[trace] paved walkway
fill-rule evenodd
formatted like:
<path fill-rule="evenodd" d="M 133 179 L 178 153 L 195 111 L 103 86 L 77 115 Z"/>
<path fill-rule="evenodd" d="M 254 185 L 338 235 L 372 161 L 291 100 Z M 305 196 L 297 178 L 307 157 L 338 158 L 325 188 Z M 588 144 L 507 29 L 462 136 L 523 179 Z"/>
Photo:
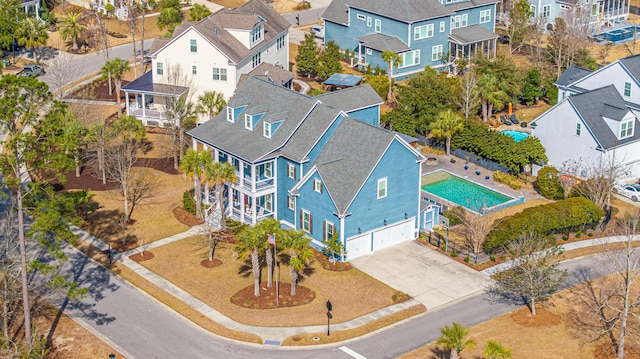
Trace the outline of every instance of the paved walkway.
<path fill-rule="evenodd" d="M 325 325 L 300 327 L 265 327 L 253 326 L 239 323 L 212 308 L 205 303 L 129 258 L 131 254 L 139 253 L 141 249 L 134 249 L 126 252 L 114 254 L 113 259 L 182 301 L 210 319 L 228 328 L 238 331 L 250 333 L 260 336 L 266 344 L 279 345 L 281 341 L 291 336 L 298 334 L 323 332 L 327 329 Z M 332 324 L 332 330 L 337 331 L 352 329 L 392 314 L 418 304 L 414 299 L 405 302 L 387 307 L 347 322 Z M 142 246 L 147 250 L 199 234 L 204 233 L 204 229 L 199 225 L 186 231 Z M 107 250 L 110 246 L 96 237 L 77 227 L 73 227 L 73 232 L 82 239 L 100 250 Z"/>

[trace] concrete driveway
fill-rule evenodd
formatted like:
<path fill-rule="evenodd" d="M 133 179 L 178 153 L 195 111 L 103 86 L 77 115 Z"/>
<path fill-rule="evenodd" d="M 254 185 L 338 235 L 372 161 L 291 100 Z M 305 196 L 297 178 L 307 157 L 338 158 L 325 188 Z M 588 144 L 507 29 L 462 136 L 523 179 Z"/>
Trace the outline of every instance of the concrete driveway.
<path fill-rule="evenodd" d="M 490 281 L 488 277 L 448 257 L 422 245 L 414 241 L 408 241 L 389 248 L 382 249 L 370 255 L 363 256 L 349 261 L 353 266 L 392 287 L 407 293 L 426 306 L 429 310 L 452 303 L 469 296 L 482 292 Z"/>

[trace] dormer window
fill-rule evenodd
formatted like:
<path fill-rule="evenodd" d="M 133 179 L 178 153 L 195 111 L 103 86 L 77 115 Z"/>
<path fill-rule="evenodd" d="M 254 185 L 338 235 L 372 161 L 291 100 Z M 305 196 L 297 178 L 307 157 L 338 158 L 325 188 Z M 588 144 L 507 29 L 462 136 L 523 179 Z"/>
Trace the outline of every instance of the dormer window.
<path fill-rule="evenodd" d="M 635 119 L 632 119 L 634 120 L 623 122 L 621 123 L 620 138 L 621 139 L 632 137 L 634 133 L 634 125 Z"/>
<path fill-rule="evenodd" d="M 253 128 L 253 120 L 251 115 L 247 114 L 245 114 L 245 129 L 250 130 L 254 129 Z"/>
<path fill-rule="evenodd" d="M 263 134 L 265 138 L 271 138 L 271 123 L 265 122 L 264 125 L 264 129 Z"/>
<path fill-rule="evenodd" d="M 264 34 L 264 28 L 262 24 L 261 24 L 254 27 L 251 32 L 251 47 L 252 47 L 259 42 L 262 41 Z"/>
<path fill-rule="evenodd" d="M 227 107 L 227 121 L 233 123 L 235 118 L 234 115 L 234 108 L 230 107 Z"/>

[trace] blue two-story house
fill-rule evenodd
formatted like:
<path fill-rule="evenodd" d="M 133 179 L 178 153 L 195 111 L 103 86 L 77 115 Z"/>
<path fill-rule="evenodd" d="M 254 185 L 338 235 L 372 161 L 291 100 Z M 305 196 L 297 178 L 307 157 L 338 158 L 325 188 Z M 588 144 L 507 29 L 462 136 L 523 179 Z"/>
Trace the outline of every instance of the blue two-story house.
<path fill-rule="evenodd" d="M 478 50 L 489 56 L 495 56 L 497 34 L 495 34 L 495 17 L 497 0 L 333 0 L 322 16 L 325 23 L 325 42 L 333 40 L 343 49 L 348 49 L 356 54 L 360 66 L 379 67 L 386 70 L 387 66 L 380 54 L 385 51 L 392 51 L 399 54 L 401 61 L 397 69 L 393 70 L 393 78 L 402 78 L 421 71 L 426 67 L 444 68 L 458 57 L 467 58 Z"/>
<path fill-rule="evenodd" d="M 346 247 L 345 259 L 353 258 L 402 241 L 415 239 L 426 223 L 431 227 L 438 208 L 421 211 L 420 188 L 421 165 L 425 158 L 399 134 L 379 128 L 379 108 L 382 100 L 368 84 L 315 97 L 310 97 L 256 77 L 250 77 L 237 90 L 225 109 L 218 116 L 190 131 L 195 148 L 210 150 L 215 160 L 229 162 L 237 168 L 238 182 L 225 187 L 223 208 L 228 216 L 252 225 L 266 218 L 277 218 L 283 227 L 303 230 L 311 239 L 314 246 L 320 248 L 323 240 L 337 234 Z"/>

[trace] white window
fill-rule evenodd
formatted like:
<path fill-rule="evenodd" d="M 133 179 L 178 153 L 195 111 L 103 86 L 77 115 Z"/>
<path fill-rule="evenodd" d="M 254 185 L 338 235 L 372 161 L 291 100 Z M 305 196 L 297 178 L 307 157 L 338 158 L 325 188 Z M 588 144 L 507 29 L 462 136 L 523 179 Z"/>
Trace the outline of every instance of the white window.
<path fill-rule="evenodd" d="M 227 121 L 232 122 L 234 122 L 235 119 L 234 114 L 234 109 L 231 107 L 227 107 Z"/>
<path fill-rule="evenodd" d="M 438 61 L 442 60 L 443 54 L 443 45 L 437 45 L 432 47 L 432 61 Z"/>
<path fill-rule="evenodd" d="M 491 10 L 489 9 L 487 10 L 480 11 L 480 23 L 485 23 L 490 22 L 491 18 Z"/>
<path fill-rule="evenodd" d="M 285 35 L 281 36 L 277 39 L 277 45 L 276 49 L 279 50 L 283 48 L 284 48 L 285 44 Z"/>
<path fill-rule="evenodd" d="M 251 36 L 251 46 L 262 40 L 263 36 L 263 27 L 262 25 L 258 25 L 252 29 Z"/>
<path fill-rule="evenodd" d="M 633 124 L 635 120 L 635 118 L 633 121 L 629 121 L 621 123 L 620 139 L 627 138 L 633 136 L 634 128 Z"/>
<path fill-rule="evenodd" d="M 582 124 L 578 123 L 576 125 L 576 136 L 580 136 L 581 134 L 581 125 Z"/>
<path fill-rule="evenodd" d="M 540 15 L 544 18 L 546 18 L 550 17 L 551 7 L 551 5 L 544 5 L 542 9 L 542 14 Z"/>
<path fill-rule="evenodd" d="M 293 210 L 295 210 L 295 199 L 296 198 L 288 196 L 290 197 L 287 197 L 287 205 L 288 209 Z"/>
<path fill-rule="evenodd" d="M 366 16 L 362 14 L 357 14 L 356 16 L 358 20 L 366 20 Z"/>
<path fill-rule="evenodd" d="M 190 52 L 195 53 L 197 52 L 197 40 L 195 39 L 190 39 Z"/>
<path fill-rule="evenodd" d="M 156 65 L 156 74 L 159 75 L 163 75 L 163 63 L 159 62 L 157 62 Z"/>
<path fill-rule="evenodd" d="M 536 6 L 534 5 L 530 5 L 529 10 L 529 11 L 532 16 L 536 16 Z M 562 6 L 561 7 L 562 9 Z"/>
<path fill-rule="evenodd" d="M 445 22 L 443 21 L 440 22 L 440 27 L 439 31 L 442 32 L 446 31 L 445 30 Z"/>
<path fill-rule="evenodd" d="M 245 114 L 245 129 L 252 130 L 253 128 L 252 120 L 252 116 L 248 114 Z"/>
<path fill-rule="evenodd" d="M 379 19 L 375 19 L 375 26 L 374 31 L 378 33 L 382 32 L 381 31 L 381 20 Z"/>
<path fill-rule="evenodd" d="M 264 126 L 263 133 L 264 137 L 269 138 L 271 138 L 271 123 L 265 122 L 264 121 Z"/>
<path fill-rule="evenodd" d="M 371 53 L 373 53 L 371 48 L 367 48 L 366 50 L 366 54 L 370 56 L 373 54 Z"/>
<path fill-rule="evenodd" d="M 429 24 L 427 25 L 419 26 L 414 28 L 414 40 L 418 40 L 426 38 L 433 37 L 434 33 L 434 26 L 433 24 Z"/>
<path fill-rule="evenodd" d="M 255 68 L 261 64 L 261 53 L 259 52 L 252 56 L 252 68 Z"/>
<path fill-rule="evenodd" d="M 296 179 L 296 169 L 294 165 L 289 163 L 288 165 L 287 163 L 287 173 L 288 177 L 292 179 Z"/>
<path fill-rule="evenodd" d="M 318 179 L 314 179 L 313 183 L 313 187 L 314 191 L 319 192 L 317 193 L 322 193 L 322 182 Z"/>
<path fill-rule="evenodd" d="M 372 26 L 372 19 L 369 15 L 367 18 L 367 26 L 370 27 Z"/>
<path fill-rule="evenodd" d="M 197 67 L 196 65 L 192 65 L 192 75 L 197 75 Z"/>
<path fill-rule="evenodd" d="M 461 14 L 463 15 L 458 15 L 451 17 L 451 30 L 459 28 L 466 27 L 468 23 L 468 14 Z"/>
<path fill-rule="evenodd" d="M 215 81 L 227 81 L 227 69 L 225 68 L 213 68 L 212 71 L 212 79 Z"/>
<path fill-rule="evenodd" d="M 264 176 L 267 178 L 271 178 L 272 176 L 272 163 L 270 162 L 264 164 Z"/>
<path fill-rule="evenodd" d="M 382 178 L 377 181 L 377 199 L 385 198 L 387 195 L 387 178 Z"/>
<path fill-rule="evenodd" d="M 324 228 L 323 239 L 326 240 L 331 238 L 335 235 L 336 231 L 335 225 L 333 223 L 326 221 L 324 221 Z"/>
<path fill-rule="evenodd" d="M 265 196 L 264 209 L 267 211 L 271 212 L 273 209 L 272 202 L 273 204 L 272 194 L 268 194 L 266 195 Z"/>
<path fill-rule="evenodd" d="M 306 232 L 311 234 L 312 232 L 312 216 L 309 211 L 301 210 L 300 213 L 301 229 Z"/>
<path fill-rule="evenodd" d="M 630 97 L 631 95 L 631 83 L 627 82 L 625 82 L 624 87 L 624 96 L 626 97 Z"/>
<path fill-rule="evenodd" d="M 413 51 L 401 54 L 401 63 L 399 67 L 407 67 L 417 65 L 421 64 L 420 63 L 420 50 L 415 50 Z"/>
<path fill-rule="evenodd" d="M 597 16 L 598 14 L 598 4 L 596 3 L 597 4 L 593 4 L 591 8 L 591 16 Z"/>

